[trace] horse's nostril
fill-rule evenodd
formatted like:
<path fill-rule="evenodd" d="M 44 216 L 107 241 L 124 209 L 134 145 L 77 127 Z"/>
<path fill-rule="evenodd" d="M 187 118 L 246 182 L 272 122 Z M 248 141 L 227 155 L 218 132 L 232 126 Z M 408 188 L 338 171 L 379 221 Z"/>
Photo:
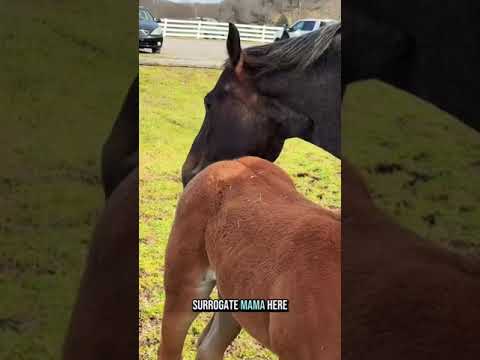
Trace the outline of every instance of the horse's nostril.
<path fill-rule="evenodd" d="M 182 168 L 182 182 L 185 187 L 190 181 L 194 177 L 206 167 L 211 162 L 206 160 L 205 154 L 196 152 L 194 153 L 191 152 L 188 156 L 187 159 Z"/>

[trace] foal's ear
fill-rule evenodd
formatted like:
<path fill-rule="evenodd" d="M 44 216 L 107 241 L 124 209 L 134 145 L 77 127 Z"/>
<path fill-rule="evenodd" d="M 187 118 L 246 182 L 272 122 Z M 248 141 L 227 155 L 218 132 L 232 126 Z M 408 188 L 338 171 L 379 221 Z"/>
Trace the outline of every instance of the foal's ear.
<path fill-rule="evenodd" d="M 230 61 L 231 64 L 238 76 L 242 72 L 243 68 L 243 57 L 239 32 L 237 28 L 233 23 L 229 23 L 229 31 L 227 41 L 227 48 Z"/>

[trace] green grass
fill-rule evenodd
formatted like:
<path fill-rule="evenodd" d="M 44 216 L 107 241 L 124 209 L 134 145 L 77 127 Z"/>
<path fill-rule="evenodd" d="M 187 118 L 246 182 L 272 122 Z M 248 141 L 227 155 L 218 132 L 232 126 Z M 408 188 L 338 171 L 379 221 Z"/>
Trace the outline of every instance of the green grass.
<path fill-rule="evenodd" d="M 123 29 L 118 32 L 98 32 L 99 28 L 118 28 L 118 24 L 127 23 L 132 16 L 121 7 L 112 12 L 111 1 L 86 1 L 67 5 L 63 2 L 26 0 L 6 2 L 2 6 L 2 31 L 0 35 L 1 52 L 1 89 L 13 89 L 0 97 L 0 107 L 2 111 L 2 129 L 0 133 L 0 148 L 2 156 L 2 171 L 0 177 L 0 316 L 0 359 L 30 359 L 34 360 L 59 359 L 61 347 L 83 266 L 87 247 L 97 215 L 104 202 L 99 179 L 99 162 L 100 148 L 110 129 L 136 68 L 137 55 L 125 56 L 131 43 L 136 52 L 136 30 Z M 118 36 L 125 40 L 115 47 L 110 46 L 114 41 L 118 44 Z M 136 9 L 132 4 L 134 21 L 136 21 Z M 112 73 L 126 75 L 112 77 Z"/>
<path fill-rule="evenodd" d="M 149 67 L 141 67 L 140 72 L 140 261 L 140 359 L 145 360 L 156 360 L 156 351 L 158 346 L 164 298 L 163 285 L 163 269 L 165 248 L 172 222 L 177 201 L 182 190 L 180 178 L 180 170 L 192 142 L 203 120 L 204 113 L 203 98 L 216 82 L 220 72 L 216 70 L 203 70 L 183 68 Z M 300 140 L 289 140 L 277 162 L 283 168 L 292 176 L 299 190 L 313 201 L 328 207 L 340 207 L 340 162 L 316 147 Z M 229 349 L 226 359 L 276 359 L 269 351 L 263 348 L 243 331 Z M 195 342 L 209 319 L 209 314 L 201 314 L 191 327 L 184 347 L 184 359 L 190 360 L 195 358 Z"/>
<path fill-rule="evenodd" d="M 478 181 L 480 173 L 480 136 L 477 132 L 467 127 L 450 115 L 419 99 L 377 81 L 368 81 L 351 86 L 346 96 L 344 107 L 342 142 L 344 155 L 362 169 L 377 204 L 393 216 L 399 223 L 426 238 L 440 242 L 460 253 L 480 255 L 480 221 L 480 192 Z M 398 170 L 388 174 L 374 171 L 380 164 L 396 166 Z"/>

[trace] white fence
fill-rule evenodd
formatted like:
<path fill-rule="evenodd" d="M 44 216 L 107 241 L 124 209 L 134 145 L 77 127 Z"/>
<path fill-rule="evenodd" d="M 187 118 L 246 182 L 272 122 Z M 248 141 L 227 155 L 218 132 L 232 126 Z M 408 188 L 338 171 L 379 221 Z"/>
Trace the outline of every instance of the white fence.
<path fill-rule="evenodd" d="M 161 26 L 164 33 L 164 37 L 188 37 L 200 39 L 226 39 L 228 34 L 228 23 L 197 21 L 166 19 L 162 19 Z M 240 33 L 241 40 L 259 42 L 270 42 L 274 41 L 276 35 L 283 27 L 278 27 L 262 25 L 254 25 L 236 24 L 237 27 Z"/>

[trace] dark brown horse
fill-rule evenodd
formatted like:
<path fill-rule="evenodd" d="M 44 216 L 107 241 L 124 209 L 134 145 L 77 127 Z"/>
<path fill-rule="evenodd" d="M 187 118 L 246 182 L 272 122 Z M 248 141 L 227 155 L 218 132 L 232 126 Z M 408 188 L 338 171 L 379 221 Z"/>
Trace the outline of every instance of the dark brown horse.
<path fill-rule="evenodd" d="M 477 99 L 480 92 L 480 84 L 478 66 L 480 59 L 477 13 L 480 13 L 480 3 L 468 0 L 447 0 L 440 6 L 436 2 L 428 0 L 378 1 L 374 0 L 342 0 L 343 37 L 342 58 L 342 80 L 343 86 L 358 80 L 375 78 L 393 85 L 432 103 L 455 116 L 476 130 L 480 130 Z"/>
<path fill-rule="evenodd" d="M 120 111 L 109 135 L 102 149 L 101 168 L 102 182 L 106 199 L 108 198 L 114 190 L 129 173 L 138 167 L 139 161 L 138 156 L 139 154 L 138 149 L 139 145 L 138 141 L 139 127 L 138 117 L 139 107 L 139 80 L 138 74 L 132 83 L 124 100 Z"/>
<path fill-rule="evenodd" d="M 192 300 L 207 299 L 215 284 L 223 299 L 289 299 L 289 313 L 261 312 L 217 313 L 200 338 L 197 360 L 221 360 L 226 348 L 242 327 L 265 346 L 277 354 L 280 360 L 340 360 L 340 235 L 341 229 L 339 216 L 316 205 L 297 192 L 290 177 L 274 164 L 256 157 L 245 157 L 237 160 L 219 162 L 208 167 L 192 180 L 183 193 L 178 205 L 167 248 L 165 270 L 165 285 L 166 299 L 163 316 L 161 342 L 158 354 L 160 360 L 180 360 L 187 330 L 197 314 L 192 311 Z"/>
<path fill-rule="evenodd" d="M 310 142 L 328 151 L 335 156 L 340 157 L 340 128 L 341 76 L 340 72 L 341 54 L 340 23 L 324 27 L 320 30 L 304 36 L 267 45 L 242 50 L 238 30 L 234 25 L 230 24 L 227 45 L 229 57 L 224 70 L 214 88 L 205 98 L 206 115 L 201 128 L 193 143 L 182 170 L 183 185 L 187 184 L 194 175 L 213 162 L 248 155 L 257 156 L 274 161 L 281 152 L 285 139 L 298 137 Z"/>
<path fill-rule="evenodd" d="M 63 360 L 89 359 L 94 360 L 108 359 L 127 360 L 138 358 L 138 260 L 138 99 L 138 75 L 131 85 L 109 136 L 103 147 L 102 156 L 102 181 L 106 199 L 105 208 L 98 221 L 90 244 L 88 258 L 64 343 Z"/>

